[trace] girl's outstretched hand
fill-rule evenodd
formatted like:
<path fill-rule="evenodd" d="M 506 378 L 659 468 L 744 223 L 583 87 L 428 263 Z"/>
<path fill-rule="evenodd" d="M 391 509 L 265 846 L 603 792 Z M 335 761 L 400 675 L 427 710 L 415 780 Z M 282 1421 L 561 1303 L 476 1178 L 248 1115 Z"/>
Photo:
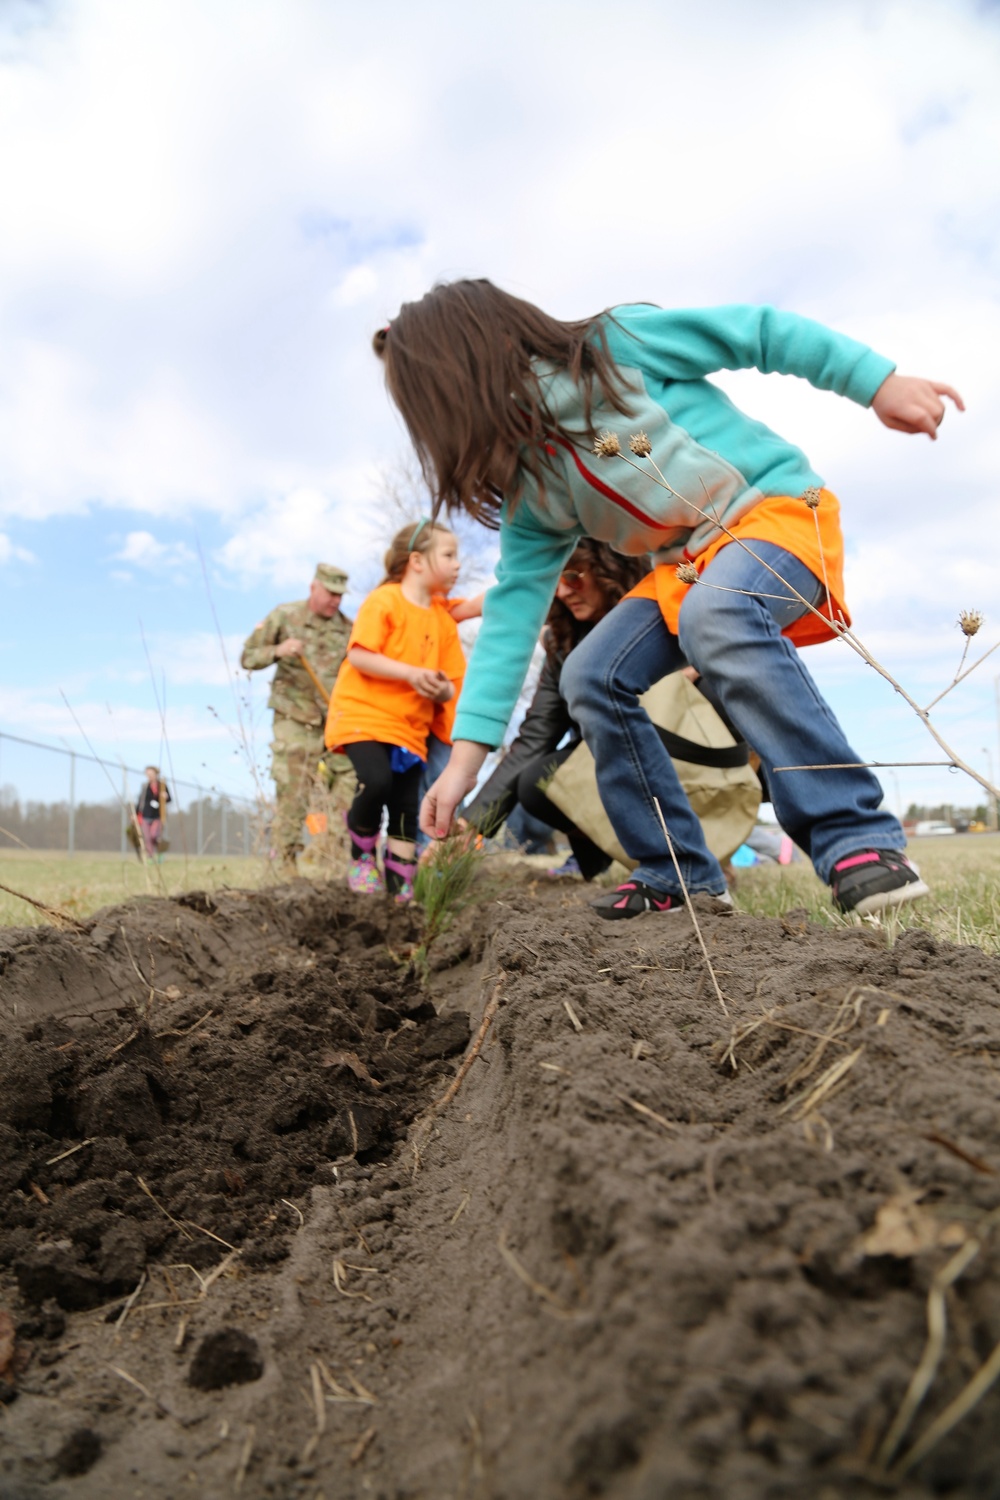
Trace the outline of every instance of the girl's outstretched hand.
<path fill-rule="evenodd" d="M 475 785 L 479 772 L 488 753 L 488 747 L 467 741 L 459 741 L 454 745 L 448 765 L 424 797 L 420 813 L 420 825 L 423 832 L 433 839 L 445 838 L 451 830 L 456 810 Z"/>
<path fill-rule="evenodd" d="M 911 434 L 925 433 L 934 441 L 937 437 L 937 430 L 945 414 L 944 395 L 952 400 L 959 410 L 965 411 L 964 403 L 958 392 L 948 385 L 920 378 L 891 374 L 881 385 L 872 402 L 872 408 L 883 424 L 891 429 Z"/>

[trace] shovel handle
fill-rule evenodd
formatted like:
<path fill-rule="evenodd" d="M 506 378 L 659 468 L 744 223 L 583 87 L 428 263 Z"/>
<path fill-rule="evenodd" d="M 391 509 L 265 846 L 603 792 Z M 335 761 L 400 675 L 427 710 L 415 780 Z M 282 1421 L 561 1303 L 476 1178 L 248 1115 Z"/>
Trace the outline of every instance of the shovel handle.
<path fill-rule="evenodd" d="M 325 707 L 329 707 L 330 696 L 305 654 L 300 654 L 299 660 L 319 695 Z"/>

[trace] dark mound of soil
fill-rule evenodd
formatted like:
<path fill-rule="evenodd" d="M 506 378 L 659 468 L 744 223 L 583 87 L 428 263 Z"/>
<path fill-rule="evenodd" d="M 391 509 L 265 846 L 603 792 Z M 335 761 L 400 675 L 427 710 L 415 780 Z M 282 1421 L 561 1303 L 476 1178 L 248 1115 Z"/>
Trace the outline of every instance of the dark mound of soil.
<path fill-rule="evenodd" d="M 188 1374 L 188 1384 L 202 1391 L 217 1390 L 233 1384 L 242 1384 L 259 1379 L 263 1373 L 263 1365 L 257 1341 L 241 1329 L 223 1328 L 203 1338 L 194 1354 Z"/>
<path fill-rule="evenodd" d="M 5 1205 L 0 1237 L 0 1265 L 12 1266 L 23 1298 L 34 1305 L 50 1299 L 68 1311 L 92 1308 L 134 1290 L 151 1258 L 207 1270 L 229 1251 L 239 1248 L 246 1266 L 280 1260 L 299 1217 L 291 1201 L 319 1181 L 334 1182 L 338 1162 L 373 1162 L 389 1154 L 448 1056 L 463 1049 L 469 1033 L 465 1014 L 437 1016 L 413 969 L 387 947 L 388 924 L 401 948 L 416 935 L 415 918 L 380 906 L 376 914 L 339 891 L 322 898 L 310 890 L 291 932 L 287 901 L 270 894 L 242 900 L 220 936 L 219 908 L 213 901 L 180 924 L 177 903 L 153 902 L 117 915 L 118 943 L 135 956 L 167 937 L 172 946 L 174 984 L 152 986 L 125 1009 L 87 1019 L 49 1016 L 22 1029 L 8 1020 L 0 1056 L 0 1185 Z M 87 973 L 94 938 L 59 935 L 64 978 L 56 993 L 72 993 L 74 962 Z M 224 945 L 233 955 L 221 974 L 215 953 Z"/>
<path fill-rule="evenodd" d="M 141 1494 L 147 1500 L 197 1493 L 283 1500 L 527 1500 L 605 1496 L 613 1500 L 874 1500 L 881 1494 L 992 1499 L 1000 1493 L 1000 1383 L 943 1431 L 933 1427 L 1000 1343 L 1000 961 L 911 932 L 889 948 L 882 933 L 702 912 L 702 925 L 729 1014 L 722 1013 L 686 914 L 600 924 L 575 895 L 518 889 L 469 911 L 441 945 L 434 985 L 455 1012 L 473 985 L 472 1023 L 496 1001 L 482 1048 L 446 1107 L 427 1112 L 427 1080 L 454 1070 L 434 1054 L 462 1045 L 467 1027 L 434 1012 L 415 973 L 399 961 L 416 917 L 326 894 L 301 896 L 305 912 L 325 902 L 327 917 L 297 938 L 293 911 L 283 908 L 273 955 L 227 966 L 203 991 L 63 1036 L 62 1023 L 40 1022 L 11 1052 L 7 1141 L 22 1155 L 7 1197 L 19 1214 L 5 1287 L 18 1319 L 18 1397 L 5 1414 L 0 1493 L 22 1496 Z M 258 1377 L 207 1389 L 189 1383 L 193 1352 L 217 1334 L 249 1351 Z M 52 1295 L 89 1298 L 93 1282 L 130 1291 L 142 1263 L 147 1277 L 133 1302 L 61 1315 Z M 101 1441 L 100 1455 L 82 1478 L 60 1478 L 59 1446 L 84 1426 Z M 906 1421 L 892 1426 L 923 1357 L 927 1389 Z M 929 1311 L 946 1325 L 937 1357 L 924 1359 Z M 90 1192 L 94 1204 L 73 1217 L 62 1205 Z M 91 1165 L 98 1145 L 130 1162 Z M 203 1230 L 244 1249 L 237 1260 Z"/>

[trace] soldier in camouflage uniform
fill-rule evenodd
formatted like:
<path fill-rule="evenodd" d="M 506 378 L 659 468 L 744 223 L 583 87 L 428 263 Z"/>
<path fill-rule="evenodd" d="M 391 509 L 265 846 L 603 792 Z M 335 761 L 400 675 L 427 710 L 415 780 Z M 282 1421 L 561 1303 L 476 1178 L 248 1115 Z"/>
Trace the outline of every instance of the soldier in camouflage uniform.
<path fill-rule="evenodd" d="M 339 610 L 348 575 L 334 565 L 319 564 L 307 600 L 279 605 L 256 627 L 244 645 L 240 664 L 250 672 L 278 664 L 267 705 L 274 711 L 271 771 L 276 790 L 276 813 L 271 840 L 282 861 L 283 873 L 296 874 L 295 858 L 303 847 L 302 830 L 319 761 L 323 758 L 332 772 L 352 775 L 350 763 L 345 756 L 330 756 L 323 747 L 326 707 L 300 660 L 303 654 L 329 694 L 347 650 L 351 623 Z"/>

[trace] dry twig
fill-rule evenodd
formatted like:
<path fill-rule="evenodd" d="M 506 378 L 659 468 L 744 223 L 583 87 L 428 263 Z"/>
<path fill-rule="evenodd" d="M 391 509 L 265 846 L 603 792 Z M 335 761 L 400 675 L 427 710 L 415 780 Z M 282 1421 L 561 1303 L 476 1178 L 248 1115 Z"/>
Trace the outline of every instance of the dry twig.
<path fill-rule="evenodd" d="M 676 1132 L 680 1130 L 679 1126 L 631 1097 L 623 1095 L 616 1095 L 615 1097 L 641 1115 L 654 1121 L 669 1131 Z"/>
<path fill-rule="evenodd" d="M 57 927 L 79 932 L 84 932 L 84 925 L 74 917 L 58 908 L 49 905 L 4 884 L 0 883 L 0 890 L 30 905 L 44 915 Z"/>
<path fill-rule="evenodd" d="M 457 1094 L 468 1072 L 479 1053 L 495 1016 L 501 997 L 502 989 L 507 977 L 505 971 L 500 971 L 492 994 L 485 1008 L 478 1032 L 455 1077 L 445 1094 L 431 1106 L 430 1112 L 433 1116 L 448 1106 Z"/>
<path fill-rule="evenodd" d="M 253 1452 L 255 1436 L 255 1428 L 254 1424 L 248 1424 L 234 1480 L 234 1488 L 237 1493 L 241 1490 Z"/>
<path fill-rule="evenodd" d="M 559 1316 L 570 1317 L 574 1315 L 572 1309 L 554 1292 L 531 1276 L 507 1243 L 506 1231 L 502 1229 L 497 1242 L 498 1248 L 503 1259 L 518 1278 L 547 1305 L 552 1307 Z"/>
<path fill-rule="evenodd" d="M 879 1449 L 875 1463 L 876 1470 L 886 1471 L 933 1381 L 943 1355 L 947 1325 L 945 1292 L 959 1277 L 979 1252 L 980 1244 L 971 1238 L 934 1276 L 928 1295 L 927 1308 L 927 1339 L 922 1357 L 912 1377 L 900 1408 Z"/>
<path fill-rule="evenodd" d="M 349 1463 L 354 1466 L 361 1462 L 370 1445 L 376 1436 L 376 1429 L 373 1425 L 365 1431 L 351 1450 Z"/>
<path fill-rule="evenodd" d="M 981 1400 L 1000 1376 L 1000 1342 L 998 1342 L 988 1358 L 959 1394 L 927 1429 L 923 1435 L 888 1474 L 891 1479 L 901 1479 L 934 1448 Z"/>
<path fill-rule="evenodd" d="M 696 914 L 693 908 L 658 798 L 654 796 L 653 801 L 685 900 L 700 947 L 719 1002 L 724 1014 L 728 1017 L 729 1013 L 703 938 Z"/>
<path fill-rule="evenodd" d="M 580 1019 L 571 1003 L 568 999 L 563 999 L 563 1005 L 565 1010 L 575 1031 L 580 1034 L 583 1030 L 583 1024 Z"/>
<path fill-rule="evenodd" d="M 819 1103 L 828 1098 L 841 1087 L 846 1076 L 865 1050 L 863 1045 L 833 1064 L 820 1076 L 813 1088 L 806 1093 L 786 1102 L 779 1110 L 779 1115 L 794 1110 L 792 1118 L 795 1122 L 801 1121 L 814 1110 Z"/>

